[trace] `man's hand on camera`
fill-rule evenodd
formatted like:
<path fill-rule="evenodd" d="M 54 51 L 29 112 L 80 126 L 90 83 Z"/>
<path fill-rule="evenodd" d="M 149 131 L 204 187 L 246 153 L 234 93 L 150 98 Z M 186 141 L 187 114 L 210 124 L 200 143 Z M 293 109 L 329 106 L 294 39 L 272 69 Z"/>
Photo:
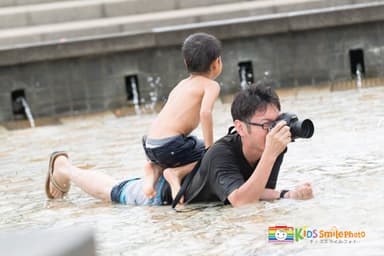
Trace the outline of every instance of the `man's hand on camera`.
<path fill-rule="evenodd" d="M 275 157 L 277 157 L 280 153 L 284 151 L 289 142 L 291 142 L 291 137 L 290 128 L 285 124 L 288 124 L 284 121 L 281 121 L 277 123 L 275 127 L 271 129 L 269 133 L 266 136 L 266 138 L 265 153 L 273 155 Z"/>

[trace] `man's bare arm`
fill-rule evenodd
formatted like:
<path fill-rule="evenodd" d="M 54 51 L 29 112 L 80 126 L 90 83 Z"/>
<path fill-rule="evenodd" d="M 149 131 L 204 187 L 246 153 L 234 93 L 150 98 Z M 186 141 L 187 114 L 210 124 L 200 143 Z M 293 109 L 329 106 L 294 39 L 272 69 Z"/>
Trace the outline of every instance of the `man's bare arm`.
<path fill-rule="evenodd" d="M 230 201 L 231 205 L 235 207 L 247 204 L 256 202 L 260 200 L 271 171 L 276 160 L 279 154 L 284 150 L 291 139 L 290 137 L 289 128 L 285 122 L 280 122 L 271 131 L 267 136 L 266 141 L 266 146 L 264 151 L 255 170 L 251 176 L 244 184 L 234 191 L 228 196 L 228 200 Z"/>

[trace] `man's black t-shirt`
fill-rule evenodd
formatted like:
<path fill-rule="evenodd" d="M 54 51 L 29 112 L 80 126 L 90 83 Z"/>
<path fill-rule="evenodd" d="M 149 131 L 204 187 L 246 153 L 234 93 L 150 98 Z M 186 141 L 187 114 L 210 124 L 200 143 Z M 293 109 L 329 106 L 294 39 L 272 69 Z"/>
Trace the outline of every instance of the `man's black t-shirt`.
<path fill-rule="evenodd" d="M 184 196 L 186 203 L 220 201 L 228 203 L 227 198 L 233 191 L 237 189 L 250 177 L 257 166 L 258 162 L 253 166 L 250 166 L 244 156 L 242 150 L 242 144 L 240 136 L 236 133 L 232 134 L 228 134 L 216 142 L 206 153 L 203 158 L 201 165 L 199 169 L 188 186 Z M 277 158 L 273 167 L 265 188 L 275 189 L 278 175 L 285 151 Z"/>

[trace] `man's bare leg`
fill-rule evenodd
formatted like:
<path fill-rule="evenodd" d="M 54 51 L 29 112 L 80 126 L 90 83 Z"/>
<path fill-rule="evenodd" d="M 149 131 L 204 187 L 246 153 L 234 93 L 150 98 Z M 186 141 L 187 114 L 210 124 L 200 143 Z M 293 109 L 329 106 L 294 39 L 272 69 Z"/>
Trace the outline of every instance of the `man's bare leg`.
<path fill-rule="evenodd" d="M 162 173 L 162 168 L 159 166 L 154 164 L 149 161 L 148 161 L 144 167 L 145 175 L 144 181 L 143 188 L 144 193 L 147 198 L 151 198 L 155 196 L 156 192 L 155 187 L 158 180 Z"/>
<path fill-rule="evenodd" d="M 172 197 L 174 200 L 179 191 L 181 187 L 181 182 L 184 177 L 191 172 L 193 168 L 197 162 L 194 162 L 183 166 L 172 168 L 168 168 L 164 170 L 164 177 L 170 185 L 172 193 Z M 181 197 L 179 203 L 184 203 L 184 197 Z"/>
<path fill-rule="evenodd" d="M 58 156 L 55 160 L 53 167 L 53 177 L 58 184 L 62 187 L 68 187 L 71 182 L 93 197 L 107 201 L 111 201 L 110 195 L 112 188 L 119 182 L 111 177 L 103 173 L 95 171 L 85 171 L 72 165 L 68 159 L 64 156 Z M 63 198 L 63 193 L 57 189 L 50 182 L 50 191 L 54 198 Z"/>

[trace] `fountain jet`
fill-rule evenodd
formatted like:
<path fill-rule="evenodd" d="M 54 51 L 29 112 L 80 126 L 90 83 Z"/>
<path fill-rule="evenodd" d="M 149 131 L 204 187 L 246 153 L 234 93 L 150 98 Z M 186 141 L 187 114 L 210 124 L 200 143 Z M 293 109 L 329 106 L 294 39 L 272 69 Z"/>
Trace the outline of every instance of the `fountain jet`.
<path fill-rule="evenodd" d="M 15 103 L 21 105 L 22 108 L 24 113 L 28 120 L 32 129 L 33 128 L 35 127 L 35 122 L 30 108 L 29 105 L 26 100 L 25 97 L 19 96 L 15 101 Z"/>
<path fill-rule="evenodd" d="M 362 67 L 360 63 L 358 65 L 357 63 L 356 70 L 356 80 L 357 88 L 360 89 L 362 88 Z"/>

